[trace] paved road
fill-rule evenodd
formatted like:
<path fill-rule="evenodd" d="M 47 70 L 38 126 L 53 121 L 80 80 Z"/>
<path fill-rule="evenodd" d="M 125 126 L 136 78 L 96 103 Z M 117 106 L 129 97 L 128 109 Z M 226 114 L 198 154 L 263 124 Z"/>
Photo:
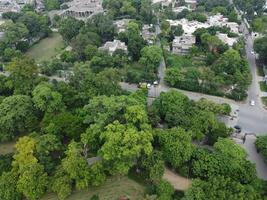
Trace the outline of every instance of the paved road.
<path fill-rule="evenodd" d="M 252 76 L 252 82 L 248 90 L 248 99 L 244 102 L 236 102 L 232 100 L 220 97 L 192 92 L 176 89 L 186 95 L 193 100 L 199 100 L 200 98 L 204 98 L 208 99 L 217 103 L 227 103 L 231 106 L 233 111 L 237 111 L 237 119 L 229 123 L 232 127 L 236 124 L 241 125 L 243 133 L 254 133 L 257 135 L 263 135 L 267 133 L 267 111 L 263 107 L 260 97 L 260 90 L 258 82 L 257 72 L 257 68 L 255 60 L 255 56 L 256 55 L 252 54 L 253 48 L 253 43 L 252 38 L 248 34 L 248 31 L 246 27 L 243 22 L 244 30 L 243 34 L 244 36 L 248 35 L 247 39 L 246 44 L 246 53 Z M 248 153 L 248 160 L 256 164 L 257 173 L 260 178 L 267 180 L 267 167 L 262 158 L 256 151 L 254 143 L 256 139 L 256 136 L 248 136 L 246 142 L 242 145 Z M 165 92 L 171 89 L 175 89 L 169 87 L 164 84 L 164 77 L 165 73 L 166 65 L 163 59 L 158 70 L 158 75 L 160 79 L 160 85 L 150 88 L 148 96 L 153 98 L 159 96 L 161 92 Z M 135 90 L 138 88 L 134 85 L 129 85 L 123 82 L 122 88 L 130 90 Z M 157 24 L 156 29 L 157 34 L 160 34 L 160 29 Z M 250 105 L 250 100 L 255 100 L 255 106 Z"/>

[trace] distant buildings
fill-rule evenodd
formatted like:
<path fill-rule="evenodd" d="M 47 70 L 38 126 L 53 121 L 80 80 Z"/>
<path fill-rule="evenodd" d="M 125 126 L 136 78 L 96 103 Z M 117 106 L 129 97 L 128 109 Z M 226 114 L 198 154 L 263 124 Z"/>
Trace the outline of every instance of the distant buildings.
<path fill-rule="evenodd" d="M 60 15 L 63 16 L 69 16 L 77 18 L 88 18 L 96 14 L 103 12 L 102 1 L 103 0 L 75 0 L 66 3 L 62 5 L 66 5 L 68 8 L 62 12 L 61 13 Z"/>
<path fill-rule="evenodd" d="M 172 43 L 172 52 L 175 54 L 179 54 L 184 55 L 188 54 L 191 48 L 192 48 L 196 41 L 196 37 L 192 35 L 182 35 L 184 36 L 176 37 L 175 38 Z"/>
<path fill-rule="evenodd" d="M 238 38 L 231 38 L 226 35 L 228 34 L 221 33 L 217 33 L 216 36 L 224 43 L 231 47 L 234 46 L 232 45 L 238 41 Z"/>
<path fill-rule="evenodd" d="M 119 50 L 123 50 L 126 54 L 128 52 L 127 47 L 125 43 L 118 40 L 113 40 L 115 41 L 109 41 L 104 44 L 104 46 L 100 47 L 99 46 L 99 50 L 107 51 L 110 55 L 113 55 L 115 51 L 121 49 Z"/>
<path fill-rule="evenodd" d="M 161 6 L 166 7 L 170 5 L 171 3 L 172 5 L 172 0 L 152 0 L 152 4 L 161 4 Z"/>
<path fill-rule="evenodd" d="M 14 0 L 0 0 L 0 18 L 2 14 L 6 12 L 18 12 L 20 11 L 20 7 L 18 3 Z"/>
<path fill-rule="evenodd" d="M 116 25 L 117 31 L 118 33 L 125 32 L 127 29 L 128 25 L 130 21 L 130 19 L 121 19 L 123 20 L 118 20 L 114 22 L 115 27 Z"/>
<path fill-rule="evenodd" d="M 148 44 L 153 44 L 156 38 L 156 34 L 155 31 L 151 30 L 153 29 L 153 25 L 152 24 L 150 25 L 144 25 L 142 29 L 142 33 L 141 33 L 144 40 L 148 42 Z"/>
<path fill-rule="evenodd" d="M 197 0 L 185 0 L 185 5 L 191 10 L 195 10 L 197 6 Z"/>

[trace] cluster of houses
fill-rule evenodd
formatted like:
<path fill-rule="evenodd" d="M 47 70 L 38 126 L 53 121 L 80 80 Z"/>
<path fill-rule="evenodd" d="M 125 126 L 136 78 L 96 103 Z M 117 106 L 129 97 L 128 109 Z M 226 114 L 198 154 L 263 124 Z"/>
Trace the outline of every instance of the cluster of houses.
<path fill-rule="evenodd" d="M 239 29 L 239 24 L 234 22 L 229 22 L 227 17 L 226 19 L 222 14 L 216 14 L 218 15 L 209 16 L 206 22 L 190 21 L 184 18 L 179 20 L 167 20 L 170 24 L 171 28 L 176 26 L 181 25 L 184 31 L 183 35 L 178 37 L 175 37 L 172 43 L 172 49 L 173 53 L 180 54 L 186 54 L 190 51 L 189 50 L 195 43 L 196 38 L 195 37 L 193 33 L 198 29 L 201 28 L 208 28 L 214 26 L 218 26 L 222 27 L 225 26 L 229 28 L 232 33 L 239 34 L 240 28 Z M 227 34 L 217 32 L 217 36 L 221 41 L 230 46 L 234 46 L 233 45 L 236 41 L 237 43 L 238 37 L 233 37 L 235 38 L 230 37 L 229 38 Z"/>

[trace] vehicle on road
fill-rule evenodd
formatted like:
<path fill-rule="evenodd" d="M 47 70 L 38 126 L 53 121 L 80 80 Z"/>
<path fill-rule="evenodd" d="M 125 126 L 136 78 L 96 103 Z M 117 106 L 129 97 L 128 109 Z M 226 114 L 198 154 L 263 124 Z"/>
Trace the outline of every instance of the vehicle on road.
<path fill-rule="evenodd" d="M 158 81 L 154 81 L 153 84 L 154 86 L 155 84 L 155 86 L 159 84 L 159 82 Z"/>
<path fill-rule="evenodd" d="M 250 103 L 251 106 L 255 106 L 255 101 L 253 100 L 251 100 Z"/>
<path fill-rule="evenodd" d="M 251 51 L 251 54 L 254 55 L 256 53 L 253 51 Z"/>
<path fill-rule="evenodd" d="M 236 133 L 241 133 L 242 129 L 241 126 L 237 125 L 234 126 L 234 127 L 236 131 Z"/>
<path fill-rule="evenodd" d="M 147 88 L 150 89 L 152 85 L 149 83 L 147 83 Z"/>

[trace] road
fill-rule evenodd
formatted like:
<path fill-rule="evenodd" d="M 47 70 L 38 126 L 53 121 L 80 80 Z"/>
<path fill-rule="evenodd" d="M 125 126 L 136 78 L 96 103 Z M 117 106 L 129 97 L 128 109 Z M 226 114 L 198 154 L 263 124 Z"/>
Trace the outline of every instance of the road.
<path fill-rule="evenodd" d="M 228 103 L 231 107 L 233 111 L 236 111 L 237 115 L 237 119 L 230 123 L 232 127 L 237 124 L 242 127 L 242 134 L 249 133 L 254 133 L 259 136 L 267 133 L 267 111 L 263 107 L 260 97 L 260 90 L 258 82 L 256 61 L 255 56 L 252 52 L 253 50 L 253 42 L 251 37 L 243 21 L 244 30 L 242 35 L 247 38 L 246 41 L 246 54 L 251 72 L 252 76 L 252 82 L 248 90 L 248 99 L 244 102 L 238 102 L 225 98 L 209 95 L 193 92 L 171 88 L 165 85 L 164 80 L 166 65 L 164 59 L 161 61 L 158 71 L 158 75 L 160 79 L 160 84 L 157 86 L 152 86 L 149 90 L 148 95 L 151 99 L 159 96 L 161 92 L 166 92 L 172 89 L 177 90 L 181 92 L 193 100 L 198 100 L 201 98 L 205 98 L 214 102 L 219 103 Z M 256 164 L 257 174 L 261 179 L 267 180 L 267 167 L 262 158 L 256 151 L 254 143 L 256 139 L 255 136 L 248 136 L 246 140 L 245 144 L 240 143 L 244 148 L 248 154 L 248 158 L 251 162 Z M 121 88 L 127 89 L 136 90 L 138 86 L 123 83 Z M 156 26 L 156 33 L 159 34 L 160 32 L 159 22 Z M 255 100 L 255 106 L 250 106 L 250 100 Z M 159 40 L 156 44 L 160 45 Z"/>

